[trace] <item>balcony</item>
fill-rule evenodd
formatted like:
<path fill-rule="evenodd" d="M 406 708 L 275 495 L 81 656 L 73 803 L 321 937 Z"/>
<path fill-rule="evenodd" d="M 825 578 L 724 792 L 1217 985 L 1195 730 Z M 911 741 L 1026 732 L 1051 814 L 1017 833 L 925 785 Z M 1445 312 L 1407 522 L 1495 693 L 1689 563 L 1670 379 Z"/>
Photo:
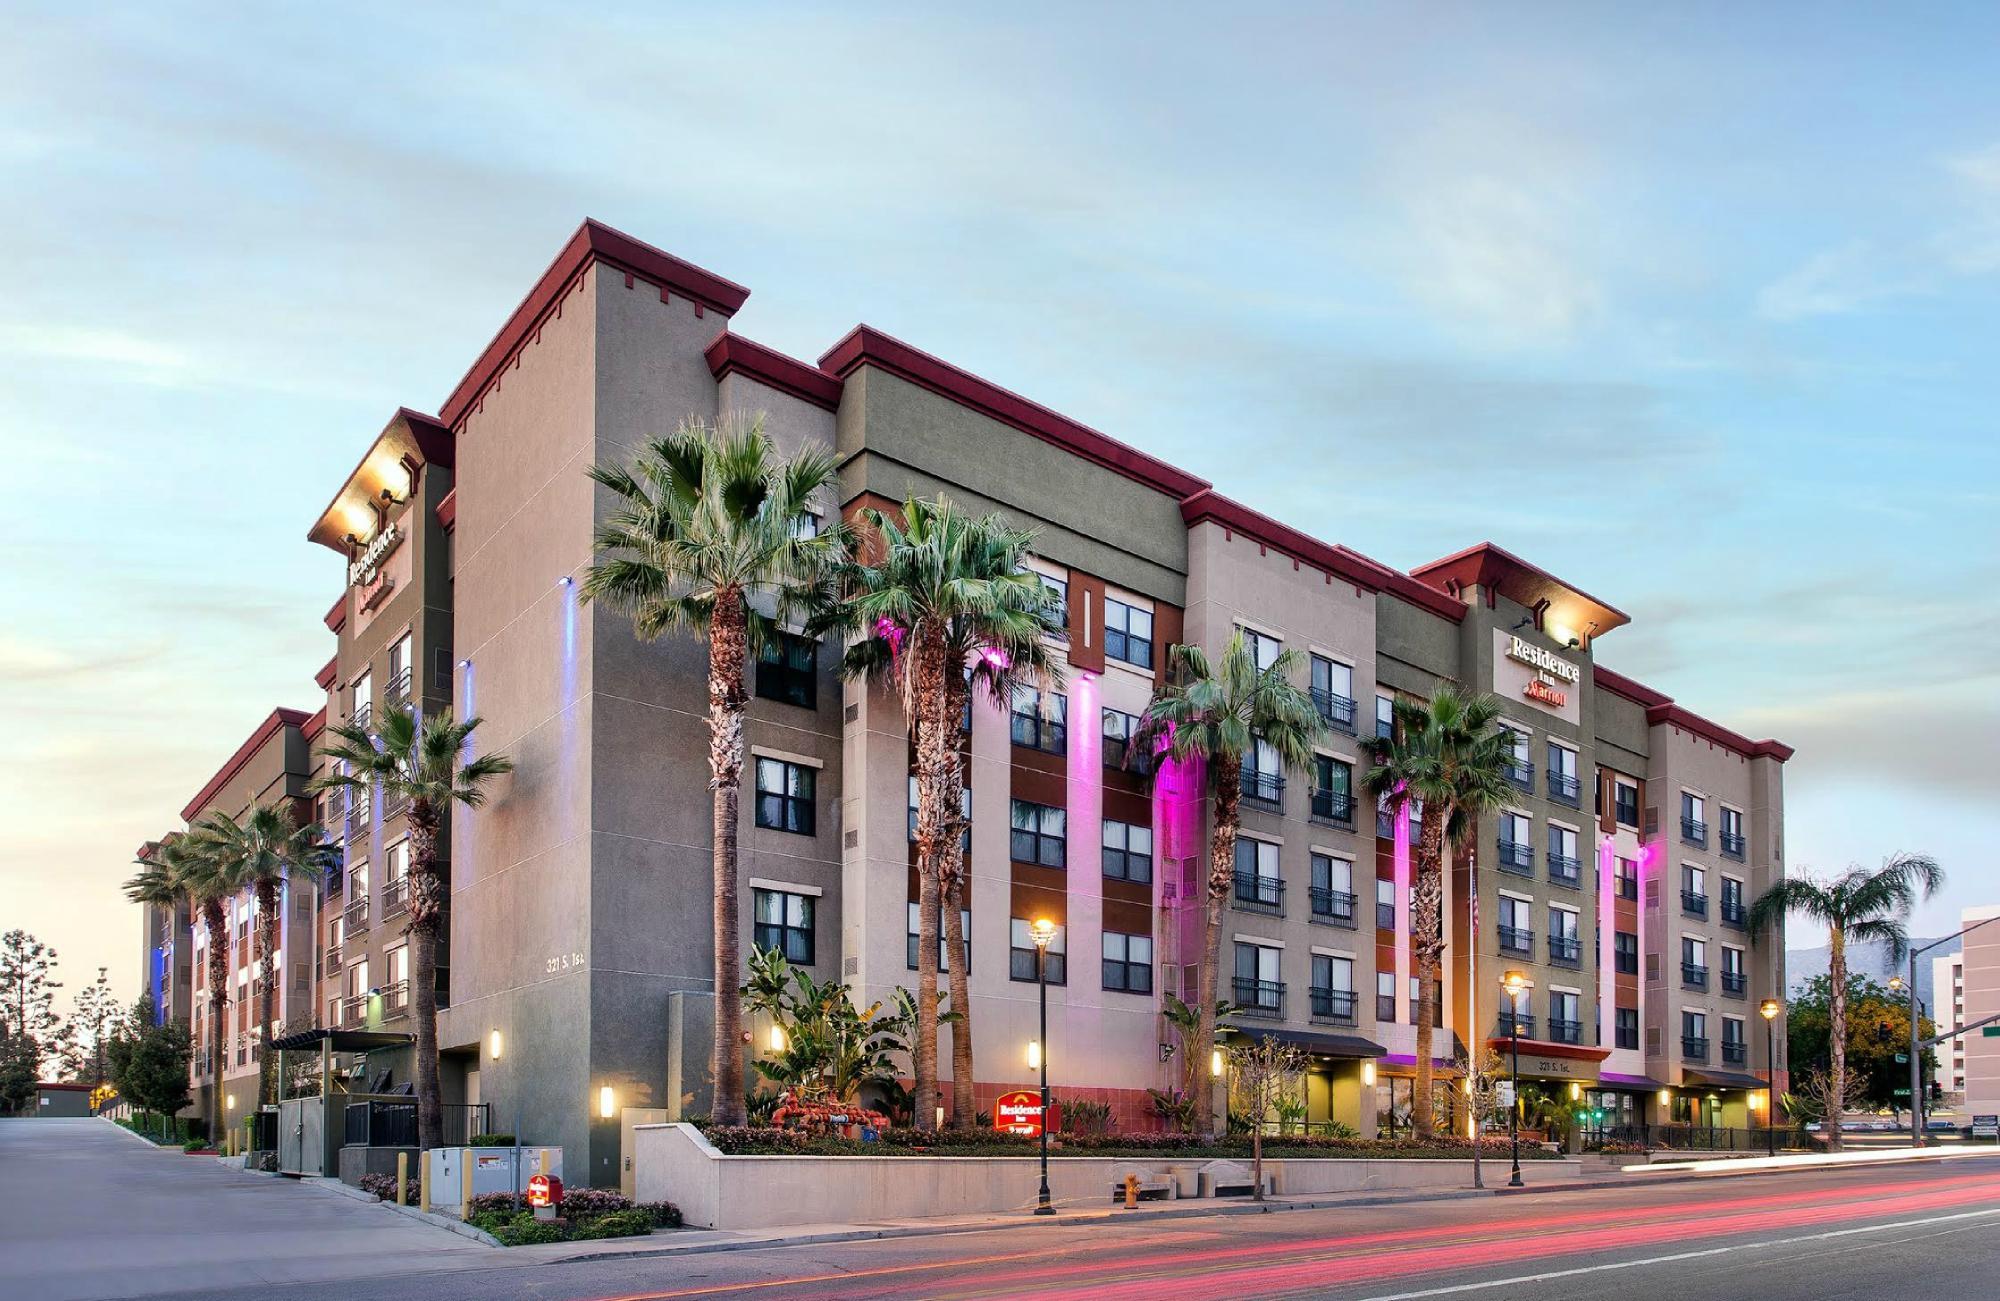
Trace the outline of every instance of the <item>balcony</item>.
<path fill-rule="evenodd" d="M 1352 929 L 1356 924 L 1355 912 L 1357 900 L 1355 895 L 1322 887 L 1310 887 L 1311 920 Z"/>
<path fill-rule="evenodd" d="M 412 680 L 411 669 L 406 666 L 396 673 L 385 686 L 383 698 L 384 708 L 399 711 L 407 710 L 411 702 Z"/>
<path fill-rule="evenodd" d="M 1684 962 L 1680 965 L 1683 988 L 1704 992 L 1708 987 L 1709 970 L 1707 966 Z"/>
<path fill-rule="evenodd" d="M 1517 1033 L 1520 1037 L 1529 1038 L 1534 1037 L 1535 1019 L 1532 1014 L 1522 1013 L 1511 1013 L 1503 1011 L 1498 1015 L 1497 1034 L 1501 1037 L 1512 1037 Z"/>
<path fill-rule="evenodd" d="M 1281 878 L 1240 871 L 1234 874 L 1233 899 L 1237 906 L 1252 910 L 1282 914 L 1284 883 Z"/>
<path fill-rule="evenodd" d="M 344 998 L 341 1002 L 339 1012 L 339 1028 L 344 1029 L 364 1028 L 367 1018 L 367 999 L 365 995 L 354 995 Z"/>
<path fill-rule="evenodd" d="M 1257 804 L 1274 808 L 1281 807 L 1286 780 L 1280 775 L 1246 768 L 1241 771 L 1240 790 L 1243 797 Z"/>
<path fill-rule="evenodd" d="M 373 708 L 371 702 L 364 701 L 355 707 L 351 719 L 352 725 L 365 730 L 371 726 L 373 717 Z"/>
<path fill-rule="evenodd" d="M 1683 888 L 1681 895 L 1683 911 L 1685 915 L 1698 918 L 1706 918 L 1708 914 L 1708 895 Z"/>
<path fill-rule="evenodd" d="M 329 945 L 325 951 L 323 962 L 323 971 L 328 978 L 337 974 L 342 969 L 343 959 L 341 945 Z"/>
<path fill-rule="evenodd" d="M 1563 855 L 1550 851 L 1547 856 L 1548 877 L 1553 884 L 1579 890 L 1581 881 L 1580 872 L 1580 862 L 1576 857 Z"/>
<path fill-rule="evenodd" d="M 1725 894 L 1721 902 L 1719 914 L 1722 924 L 1731 928 L 1740 930 L 1747 929 L 1747 911 L 1740 898 Z"/>
<path fill-rule="evenodd" d="M 406 1016 L 409 1010 L 409 981 L 402 980 L 383 988 L 381 992 L 382 1005 L 382 1016 L 385 1020 Z"/>
<path fill-rule="evenodd" d="M 1530 929 L 1502 925 L 1498 927 L 1499 948 L 1502 952 L 1523 956 L 1533 956 L 1535 933 Z"/>
<path fill-rule="evenodd" d="M 1497 842 L 1499 866 L 1501 871 L 1520 876 L 1532 876 L 1533 849 L 1530 844 L 1502 839 Z"/>
<path fill-rule="evenodd" d="M 1311 795 L 1310 811 L 1313 818 L 1334 824 L 1344 829 L 1352 830 L 1354 818 L 1354 801 L 1351 795 L 1339 791 L 1315 789 Z"/>
<path fill-rule="evenodd" d="M 407 797 L 399 793 L 391 792 L 384 795 L 383 810 L 383 817 L 385 821 L 398 817 L 407 812 L 410 802 Z"/>
<path fill-rule="evenodd" d="M 1312 1019 L 1351 1027 L 1357 1023 L 1357 997 L 1353 991 L 1314 988 L 1310 993 Z"/>
<path fill-rule="evenodd" d="M 1720 974 L 1720 986 L 1722 994 L 1734 998 L 1742 998 L 1746 996 L 1747 986 L 1747 972 L 1735 971 L 1725 969 Z"/>
<path fill-rule="evenodd" d="M 1724 856 L 1741 861 L 1745 857 L 1746 841 L 1742 834 L 1724 829 L 1719 836 L 1720 851 Z"/>
<path fill-rule="evenodd" d="M 1550 1018 L 1548 1025 L 1548 1040 L 1558 1043 L 1575 1045 L 1581 1043 L 1583 1027 L 1581 1021 Z"/>
<path fill-rule="evenodd" d="M 386 920 L 405 913 L 408 907 L 407 880 L 399 877 L 388 881 L 383 886 L 380 897 L 380 915 Z"/>
<path fill-rule="evenodd" d="M 1576 776 L 1551 770 L 1546 773 L 1547 792 L 1550 800 L 1575 808 L 1580 805 L 1580 785 Z"/>
<path fill-rule="evenodd" d="M 1707 826 L 1704 821 L 1684 816 L 1681 820 L 1681 832 L 1684 842 L 1697 847 L 1707 847 Z"/>
<path fill-rule="evenodd" d="M 1511 759 L 1503 766 L 1503 774 L 1508 782 L 1524 792 L 1531 792 L 1533 788 L 1534 766 L 1525 760 Z"/>
<path fill-rule="evenodd" d="M 1376 925 L 1379 930 L 1394 930 L 1396 924 L 1394 904 L 1378 901 L 1376 907 Z"/>
<path fill-rule="evenodd" d="M 1581 955 L 1580 939 L 1574 936 L 1549 936 L 1548 942 L 1550 964 L 1569 967 L 1580 967 Z"/>
<path fill-rule="evenodd" d="M 1355 734 L 1355 700 L 1316 688 L 1311 691 L 1311 697 L 1321 717 L 1330 727 L 1350 735 Z"/>
<path fill-rule="evenodd" d="M 1683 1035 L 1681 1040 L 1683 1060 L 1696 1063 L 1706 1063 L 1709 1058 L 1709 1040 L 1705 1037 Z"/>
<path fill-rule="evenodd" d="M 343 912 L 343 925 L 347 934 L 351 936 L 367 929 L 369 925 L 369 898 L 365 893 L 350 898 Z"/>
<path fill-rule="evenodd" d="M 1282 1020 L 1285 988 L 1284 982 L 1263 981 L 1238 977 L 1233 980 L 1233 998 L 1239 1015 Z"/>
<path fill-rule="evenodd" d="M 1724 1040 L 1721 1046 L 1721 1057 L 1723 1064 L 1745 1065 L 1747 1058 L 1747 1045 L 1741 1041 Z"/>

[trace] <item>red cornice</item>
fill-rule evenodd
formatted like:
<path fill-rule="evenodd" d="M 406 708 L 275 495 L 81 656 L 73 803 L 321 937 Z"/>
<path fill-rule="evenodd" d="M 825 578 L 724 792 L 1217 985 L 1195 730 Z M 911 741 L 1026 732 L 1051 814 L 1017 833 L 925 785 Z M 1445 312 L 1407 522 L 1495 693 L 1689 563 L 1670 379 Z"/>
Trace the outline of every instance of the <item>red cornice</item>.
<path fill-rule="evenodd" d="M 182 810 L 182 820 L 192 823 L 221 788 L 238 774 L 259 749 L 288 726 L 301 726 L 310 717 L 303 711 L 278 707 L 269 715 L 221 768 Z"/>
<path fill-rule="evenodd" d="M 1629 623 L 1629 617 L 1612 606 L 1488 540 L 1409 571 L 1412 579 L 1446 591 L 1475 584 L 1498 590 L 1526 606 L 1554 601 L 1566 607 L 1580 634 L 1588 624 L 1593 626 L 1586 639 Z"/>
<path fill-rule="evenodd" d="M 308 540 L 319 542 L 333 550 L 346 554 L 347 548 L 340 540 L 341 530 L 338 525 L 329 526 L 328 521 L 344 496 L 348 495 L 379 447 L 400 424 L 406 426 L 418 458 L 424 465 L 437 465 L 450 470 L 455 466 L 455 435 L 435 417 L 404 407 L 399 407 L 370 444 L 308 533 Z"/>
<path fill-rule="evenodd" d="M 324 625 L 332 632 L 338 634 L 346 623 L 347 593 L 344 589 L 323 618 Z"/>
<path fill-rule="evenodd" d="M 1670 697 L 1600 665 L 1594 665 L 1592 669 L 1594 685 L 1646 707 L 1671 703 Z"/>
<path fill-rule="evenodd" d="M 434 513 L 441 527 L 448 531 L 455 530 L 456 498 L 456 490 L 455 485 L 440 501 Z"/>
<path fill-rule="evenodd" d="M 338 658 L 336 653 L 315 675 L 314 679 L 317 685 L 323 690 L 331 690 L 337 674 Z"/>
<path fill-rule="evenodd" d="M 323 733 L 327 717 L 327 707 L 323 706 L 301 725 L 302 738 L 309 743 Z"/>
<path fill-rule="evenodd" d="M 1366 562 L 1356 554 L 1315 539 L 1208 487 L 1185 498 L 1179 505 L 1185 526 L 1191 528 L 1208 520 L 1252 538 L 1293 558 L 1369 591 L 1380 591 L 1389 575 L 1383 567 Z"/>
<path fill-rule="evenodd" d="M 729 331 L 725 328 L 706 349 L 704 355 L 715 378 L 720 380 L 731 373 L 738 373 L 801 400 L 830 411 L 837 409 L 844 385 L 840 378 Z"/>
<path fill-rule="evenodd" d="M 1772 758 L 1781 763 L 1788 761 L 1795 752 L 1793 748 L 1773 739 L 1754 741 L 1682 707 L 1665 694 L 1602 666 L 1592 666 L 1592 677 L 1595 686 L 1609 691 L 1644 707 L 1649 726 L 1670 725 L 1749 758 Z"/>
<path fill-rule="evenodd" d="M 595 262 L 604 262 L 636 278 L 658 285 L 663 296 L 672 292 L 728 316 L 739 311 L 750 290 L 594 220 L 586 219 L 523 299 L 440 408 L 440 419 L 449 427 L 458 429 L 491 383 L 561 301 L 577 277 Z"/>
<path fill-rule="evenodd" d="M 1037 403 L 863 324 L 857 326 L 818 359 L 820 369 L 843 380 L 863 365 L 875 367 L 1052 444 L 1178 500 L 1211 487 L 1208 482 Z"/>

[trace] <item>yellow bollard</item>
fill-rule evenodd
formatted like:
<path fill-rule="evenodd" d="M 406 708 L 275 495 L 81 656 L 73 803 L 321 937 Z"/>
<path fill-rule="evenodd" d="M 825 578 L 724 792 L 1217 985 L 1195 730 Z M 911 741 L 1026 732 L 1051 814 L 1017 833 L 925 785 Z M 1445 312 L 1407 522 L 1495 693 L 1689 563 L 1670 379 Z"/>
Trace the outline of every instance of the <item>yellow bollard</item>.
<path fill-rule="evenodd" d="M 398 1152 L 397 1157 L 396 1186 L 396 1202 L 398 1206 L 407 1206 L 406 1184 L 408 1169 L 408 1152 Z"/>
<path fill-rule="evenodd" d="M 419 1171 L 419 1177 L 420 1209 L 426 1212 L 431 1211 L 431 1194 L 428 1177 L 430 1165 L 427 1159 L 420 1164 Z"/>

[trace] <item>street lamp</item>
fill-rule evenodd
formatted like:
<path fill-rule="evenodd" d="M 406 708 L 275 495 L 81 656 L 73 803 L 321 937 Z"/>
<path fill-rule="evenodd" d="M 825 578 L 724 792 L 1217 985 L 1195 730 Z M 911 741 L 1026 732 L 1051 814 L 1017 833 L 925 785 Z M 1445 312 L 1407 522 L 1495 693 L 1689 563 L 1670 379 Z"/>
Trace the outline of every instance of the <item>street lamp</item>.
<path fill-rule="evenodd" d="M 1509 1117 L 1509 1132 L 1511 1155 L 1511 1171 L 1508 1187 L 1523 1187 L 1519 1158 L 1518 1127 L 1519 1097 L 1519 1051 L 1520 999 L 1523 993 L 1532 987 L 1533 982 L 1522 972 L 1516 969 L 1510 969 L 1501 976 L 1500 984 L 1509 997 L 1508 1011 L 1511 1055 L 1511 1071 Z"/>
<path fill-rule="evenodd" d="M 1774 1090 L 1775 1068 L 1774 1039 L 1774 1023 L 1783 1006 L 1777 998 L 1767 998 L 1759 1005 L 1759 1012 L 1767 1022 L 1767 1070 L 1766 1105 L 1767 1155 L 1775 1157 L 1775 1105 Z"/>
<path fill-rule="evenodd" d="M 1056 924 L 1044 917 L 1032 922 L 1030 932 L 1036 948 L 1040 1035 L 1035 1045 L 1040 1069 L 1040 1182 L 1035 1215 L 1053 1215 L 1048 1176 L 1048 1130 L 1050 1101 L 1048 1079 L 1048 1054 L 1044 1047 L 1048 1039 L 1046 962 L 1047 952 L 1057 930 Z"/>

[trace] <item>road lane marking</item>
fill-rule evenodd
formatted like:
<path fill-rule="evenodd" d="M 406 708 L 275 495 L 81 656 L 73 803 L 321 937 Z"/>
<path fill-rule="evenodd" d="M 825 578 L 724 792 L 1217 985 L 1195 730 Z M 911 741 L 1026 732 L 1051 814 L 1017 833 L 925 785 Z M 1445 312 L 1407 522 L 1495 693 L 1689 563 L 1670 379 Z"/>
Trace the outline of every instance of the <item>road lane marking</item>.
<path fill-rule="evenodd" d="M 1825 1241 L 1851 1236 L 1989 1217 L 2000 1215 L 2000 1207 L 1934 1217 L 1857 1227 L 1759 1242 L 1743 1243 L 1645 1258 L 1640 1260 L 1617 1262 L 1490 1280 L 1373 1296 L 1366 1301 L 1410 1301 L 1520 1285 L 1542 1283 L 1602 1273 L 1718 1256 L 1740 1251 L 1771 1248 Z"/>

